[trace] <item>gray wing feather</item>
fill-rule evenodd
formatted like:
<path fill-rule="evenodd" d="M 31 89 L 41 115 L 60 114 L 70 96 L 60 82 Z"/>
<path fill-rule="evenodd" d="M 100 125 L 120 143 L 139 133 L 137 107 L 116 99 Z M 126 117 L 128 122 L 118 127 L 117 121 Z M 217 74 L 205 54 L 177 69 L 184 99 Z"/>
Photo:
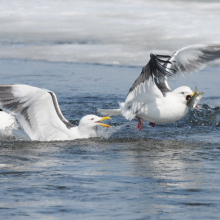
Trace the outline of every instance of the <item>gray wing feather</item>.
<path fill-rule="evenodd" d="M 0 85 L 0 100 L 2 107 L 3 108 L 4 108 L 11 112 L 15 112 L 13 113 L 16 114 L 20 113 L 21 109 L 23 109 L 23 106 L 24 102 L 19 101 L 19 98 L 14 97 L 13 93 L 12 92 L 12 85 Z"/>
<path fill-rule="evenodd" d="M 0 85 L 0 102 L 3 109 L 4 110 L 8 111 L 15 115 L 18 115 L 18 118 L 23 117 L 24 121 L 25 119 L 31 128 L 31 121 L 29 117 L 28 110 L 30 107 L 28 103 L 29 100 L 27 99 L 18 98 L 13 95 L 12 88 L 13 85 Z M 53 92 L 46 90 L 44 91 L 46 91 L 50 94 L 57 114 L 61 121 L 65 124 L 67 128 L 75 127 L 75 125 L 67 121 L 60 111 L 58 103 L 55 95 Z"/>
<path fill-rule="evenodd" d="M 199 70 L 205 67 L 207 63 L 215 60 L 220 58 L 220 45 L 191 45 L 193 46 L 186 47 L 179 50 L 175 53 L 172 56 L 170 60 L 170 64 L 167 64 L 166 67 L 171 69 L 172 75 L 177 73 L 179 72 L 183 74 L 187 73 L 191 73 L 195 71 Z"/>
<path fill-rule="evenodd" d="M 55 109 L 57 114 L 61 121 L 65 124 L 67 128 L 75 127 L 75 125 L 66 120 L 64 116 L 62 114 L 60 110 L 56 96 L 53 92 L 49 91 L 47 92 L 51 95 Z"/>

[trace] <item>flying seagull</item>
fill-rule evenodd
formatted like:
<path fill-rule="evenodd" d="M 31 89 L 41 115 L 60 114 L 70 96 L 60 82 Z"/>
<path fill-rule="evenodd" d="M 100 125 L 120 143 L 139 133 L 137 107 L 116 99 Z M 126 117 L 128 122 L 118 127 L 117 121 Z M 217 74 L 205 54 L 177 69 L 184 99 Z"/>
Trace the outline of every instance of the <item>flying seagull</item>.
<path fill-rule="evenodd" d="M 194 95 L 193 91 L 187 86 L 182 86 L 172 91 L 168 85 L 167 78 L 178 73 L 182 74 L 191 73 L 205 67 L 208 62 L 213 61 L 220 58 L 220 45 L 193 45 L 180 49 L 171 56 L 150 54 L 150 59 L 146 66 L 142 70 L 141 74 L 133 84 L 129 91 L 125 102 L 119 103 L 120 109 L 100 109 L 97 111 L 104 115 L 123 115 L 127 120 L 138 119 L 137 129 L 141 130 L 144 121 L 148 121 L 150 126 L 154 127 L 156 123 L 167 123 L 179 120 L 187 114 L 189 108 L 187 105 L 188 100 Z M 201 95 L 195 102 L 195 106 L 201 98 Z"/>
<path fill-rule="evenodd" d="M 0 85 L 0 108 L 9 113 L 15 116 L 18 121 L 31 140 L 46 141 L 65 140 L 69 140 L 85 138 L 95 137 L 97 136 L 96 132 L 95 127 L 99 125 L 99 126 L 110 127 L 107 125 L 100 122 L 104 120 L 111 118 L 107 117 L 99 117 L 95 115 L 87 115 L 83 117 L 80 121 L 78 126 L 76 126 L 65 119 L 60 110 L 55 93 L 51 91 L 34 87 L 27 85 L 23 85 L 17 84 L 15 85 Z"/>

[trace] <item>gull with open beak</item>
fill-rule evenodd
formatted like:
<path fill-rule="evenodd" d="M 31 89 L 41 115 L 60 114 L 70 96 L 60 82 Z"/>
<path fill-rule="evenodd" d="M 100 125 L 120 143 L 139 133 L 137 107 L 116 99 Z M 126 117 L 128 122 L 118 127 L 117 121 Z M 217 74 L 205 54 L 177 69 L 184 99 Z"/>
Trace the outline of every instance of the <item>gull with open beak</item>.
<path fill-rule="evenodd" d="M 53 92 L 48 90 L 30 86 L 26 85 L 18 85 L 0 85 L 0 108 L 14 116 L 22 127 L 31 140 L 44 141 L 51 141 L 70 140 L 94 137 L 98 136 L 97 135 L 95 127 L 98 126 L 109 127 L 111 126 L 101 123 L 105 120 L 110 119 L 110 117 L 99 117 L 95 115 L 86 115 L 79 121 L 79 125 L 77 126 L 71 123 L 65 119 L 60 110 L 56 96 Z"/>

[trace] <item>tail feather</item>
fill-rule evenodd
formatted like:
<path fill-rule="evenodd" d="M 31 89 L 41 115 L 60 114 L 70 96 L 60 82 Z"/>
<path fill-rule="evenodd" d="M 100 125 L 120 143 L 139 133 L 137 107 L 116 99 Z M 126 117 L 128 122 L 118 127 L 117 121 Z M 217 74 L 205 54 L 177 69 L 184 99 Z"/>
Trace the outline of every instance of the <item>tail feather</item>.
<path fill-rule="evenodd" d="M 122 102 L 120 103 L 119 104 L 120 108 L 118 109 L 98 109 L 97 112 L 101 113 L 101 114 L 106 116 L 123 115 L 127 120 L 131 120 L 135 118 L 136 116 L 137 115 L 133 113 L 133 110 L 127 107 L 129 105 L 123 102 Z"/>
<path fill-rule="evenodd" d="M 101 113 L 103 115 L 109 116 L 118 115 L 122 115 L 121 110 L 122 109 L 98 109 L 97 112 Z"/>

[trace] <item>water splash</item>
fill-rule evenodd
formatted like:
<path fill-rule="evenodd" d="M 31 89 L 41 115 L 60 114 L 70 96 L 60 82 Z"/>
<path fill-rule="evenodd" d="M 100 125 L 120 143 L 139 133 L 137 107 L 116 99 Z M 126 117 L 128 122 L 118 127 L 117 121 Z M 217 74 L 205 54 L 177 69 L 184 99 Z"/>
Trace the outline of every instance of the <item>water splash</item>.
<path fill-rule="evenodd" d="M 112 135 L 116 133 L 121 129 L 124 127 L 133 126 L 129 123 L 131 122 L 128 122 L 121 125 L 113 126 L 111 126 L 111 127 L 107 129 L 100 126 L 97 127 L 97 137 L 100 137 L 105 139 L 109 139 Z"/>
<path fill-rule="evenodd" d="M 0 139 L 4 139 L 2 138 L 6 137 L 8 138 L 15 135 L 13 135 L 13 130 L 16 129 L 18 129 L 18 124 L 15 122 L 9 126 L 5 127 L 4 129 L 0 129 Z"/>
<path fill-rule="evenodd" d="M 1 141 L 10 140 L 14 140 L 12 141 L 19 140 L 30 140 L 30 138 L 28 136 L 19 125 L 17 122 L 15 122 L 9 126 L 5 127 L 5 129 L 0 129 L 0 139 Z"/>
<path fill-rule="evenodd" d="M 205 104 L 199 109 L 195 109 L 194 111 L 190 111 L 187 118 L 185 122 L 188 123 L 192 123 L 195 125 L 215 126 L 219 126 L 220 122 L 220 107 L 217 106 L 215 107 L 210 106 L 206 104 Z"/>

